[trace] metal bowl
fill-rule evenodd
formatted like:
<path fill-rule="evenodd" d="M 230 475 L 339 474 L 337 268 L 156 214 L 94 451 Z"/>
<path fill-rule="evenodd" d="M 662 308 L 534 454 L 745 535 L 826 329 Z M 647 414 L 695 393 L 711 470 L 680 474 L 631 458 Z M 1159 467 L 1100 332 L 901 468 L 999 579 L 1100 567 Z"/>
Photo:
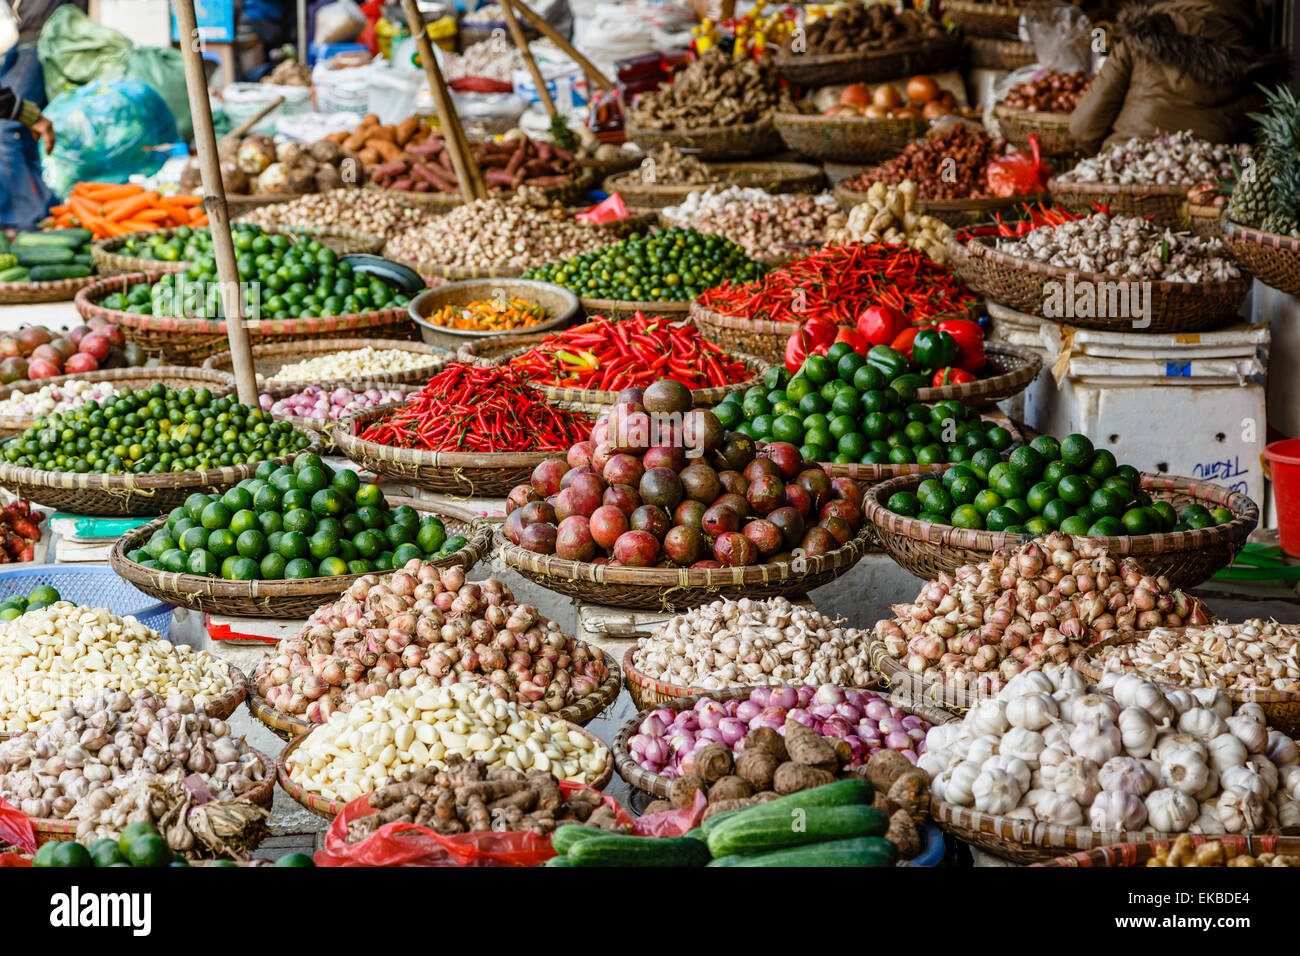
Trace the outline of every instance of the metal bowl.
<path fill-rule="evenodd" d="M 582 313 L 578 297 L 563 287 L 546 282 L 513 278 L 489 278 L 453 282 L 424 291 L 411 300 L 408 307 L 410 318 L 419 327 L 424 343 L 454 350 L 472 341 L 487 339 L 499 339 L 532 334 L 567 326 Z M 446 305 L 466 305 L 475 301 L 493 298 L 499 295 L 516 296 L 541 304 L 552 318 L 540 324 L 521 329 L 495 332 L 452 329 L 430 323 L 428 316 Z"/>

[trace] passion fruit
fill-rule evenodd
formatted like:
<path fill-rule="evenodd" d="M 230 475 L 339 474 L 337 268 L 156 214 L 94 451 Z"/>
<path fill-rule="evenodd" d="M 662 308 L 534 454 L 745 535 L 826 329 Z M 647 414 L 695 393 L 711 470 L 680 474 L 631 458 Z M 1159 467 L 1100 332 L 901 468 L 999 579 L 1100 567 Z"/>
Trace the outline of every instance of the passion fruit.
<path fill-rule="evenodd" d="M 810 556 L 825 555 L 839 546 L 832 534 L 823 527 L 812 527 L 807 530 L 800 546 L 804 554 Z"/>
<path fill-rule="evenodd" d="M 556 556 L 564 559 L 582 562 L 588 562 L 596 556 L 596 543 L 592 535 L 588 516 L 575 515 L 563 520 L 557 528 L 555 551 Z"/>
<path fill-rule="evenodd" d="M 620 453 L 612 456 L 601 471 L 602 477 L 611 485 L 621 484 L 625 485 L 636 486 L 640 481 L 645 469 L 640 459 L 632 455 L 624 453 Z"/>
<path fill-rule="evenodd" d="M 674 413 L 683 414 L 691 410 L 693 403 L 691 392 L 684 384 L 670 379 L 661 379 L 645 388 L 641 402 L 645 410 L 650 413 Z"/>
<path fill-rule="evenodd" d="M 740 528 L 741 520 L 740 514 L 733 508 L 723 504 L 717 504 L 707 509 L 701 518 L 701 529 L 703 533 L 711 537 L 716 537 L 722 534 L 736 531 Z"/>
<path fill-rule="evenodd" d="M 683 485 L 676 471 L 666 467 L 655 467 L 646 471 L 639 484 L 639 491 L 643 502 L 660 507 L 666 511 L 674 510 L 683 497 Z"/>
<path fill-rule="evenodd" d="M 717 452 L 724 446 L 727 434 L 721 422 L 713 412 L 703 409 L 694 409 L 685 413 L 682 422 L 682 440 L 691 451 L 687 457 L 696 458 Z"/>
<path fill-rule="evenodd" d="M 736 494 L 743 496 L 748 492 L 749 482 L 738 470 L 723 470 L 718 472 L 719 482 L 724 492 Z"/>
<path fill-rule="evenodd" d="M 561 488 L 561 482 L 570 468 L 566 460 L 561 458 L 548 458 L 537 465 L 531 474 L 530 481 L 534 489 L 543 497 L 548 497 L 557 493 Z"/>
<path fill-rule="evenodd" d="M 768 558 L 782 549 L 784 539 L 781 531 L 771 520 L 761 519 L 755 519 L 748 522 L 742 530 L 742 534 L 753 543 L 761 558 Z"/>
<path fill-rule="evenodd" d="M 707 544 L 703 535 L 699 530 L 685 526 L 677 526 L 670 529 L 663 541 L 663 552 L 668 559 L 677 565 L 688 566 L 701 559 L 706 552 Z"/>
<path fill-rule="evenodd" d="M 728 532 L 720 535 L 714 540 L 713 551 L 715 559 L 724 567 L 733 567 L 754 565 L 758 563 L 758 550 L 752 541 L 743 534 L 732 532 Z"/>
<path fill-rule="evenodd" d="M 658 540 L 663 540 L 672 526 L 672 521 L 664 510 L 654 505 L 646 504 L 636 509 L 632 514 L 629 520 L 629 529 L 648 532 Z"/>
<path fill-rule="evenodd" d="M 766 519 L 780 530 L 782 536 L 784 548 L 791 551 L 800 544 L 805 534 L 805 523 L 804 518 L 796 508 L 787 505 L 777 509 L 768 514 Z"/>
<path fill-rule="evenodd" d="M 614 544 L 613 559 L 620 564 L 633 567 L 649 567 L 658 563 L 661 548 L 659 540 L 646 531 L 630 530 L 620 536 Z"/>
<path fill-rule="evenodd" d="M 519 509 L 521 526 L 526 527 L 538 523 L 558 523 L 557 512 L 550 502 L 542 500 L 532 500 Z"/>
<path fill-rule="evenodd" d="M 596 509 L 589 519 L 589 527 L 592 538 L 598 546 L 608 551 L 612 549 L 618 538 L 630 528 L 628 516 L 618 507 L 606 504 Z"/>
<path fill-rule="evenodd" d="M 761 475 L 752 481 L 745 498 L 754 513 L 761 516 L 766 515 L 785 504 L 784 485 L 780 478 L 770 475 Z"/>
<path fill-rule="evenodd" d="M 657 444 L 648 449 L 641 460 L 646 471 L 653 468 L 667 468 L 679 473 L 686 465 L 686 454 L 684 449 L 678 445 L 664 444 Z"/>
<path fill-rule="evenodd" d="M 673 517 L 675 525 L 689 527 L 698 530 L 702 530 L 702 518 L 709 507 L 703 502 L 688 498 L 683 500 L 675 509 Z"/>
<path fill-rule="evenodd" d="M 518 545 L 531 552 L 548 555 L 554 554 L 557 536 L 557 529 L 554 524 L 546 523 L 535 523 L 524 528 Z"/>
<path fill-rule="evenodd" d="M 797 447 L 790 443 L 784 442 L 774 442 L 765 446 L 763 453 L 767 459 L 776 465 L 783 480 L 788 481 L 796 477 L 803 467 L 803 459 Z"/>
<path fill-rule="evenodd" d="M 708 505 L 716 500 L 723 491 L 718 474 L 711 466 L 700 460 L 687 466 L 680 472 L 679 477 L 686 498 Z"/>
<path fill-rule="evenodd" d="M 612 485 L 606 489 L 602 498 L 602 504 L 616 507 L 628 517 L 642 504 L 640 496 L 636 488 L 628 485 Z"/>
<path fill-rule="evenodd" d="M 753 439 L 741 432 L 728 432 L 720 446 L 712 453 L 711 462 L 717 470 L 743 470 L 756 455 L 756 446 Z"/>

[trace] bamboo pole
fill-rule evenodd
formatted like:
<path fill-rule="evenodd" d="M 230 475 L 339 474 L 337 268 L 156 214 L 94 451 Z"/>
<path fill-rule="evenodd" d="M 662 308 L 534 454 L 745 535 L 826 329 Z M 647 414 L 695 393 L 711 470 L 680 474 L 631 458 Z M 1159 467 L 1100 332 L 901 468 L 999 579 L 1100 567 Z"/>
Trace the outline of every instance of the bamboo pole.
<path fill-rule="evenodd" d="M 433 96 L 447 147 L 450 151 L 453 165 L 462 194 L 467 203 L 485 197 L 486 191 L 481 174 L 470 150 L 443 76 L 436 59 L 423 17 L 414 0 L 402 0 L 402 5 Z"/>
<path fill-rule="evenodd" d="M 545 37 L 553 42 L 580 66 L 584 73 L 604 90 L 609 91 L 614 89 L 613 83 L 587 58 L 545 20 L 521 0 L 500 0 L 502 7 L 513 7 L 536 29 Z"/>
<path fill-rule="evenodd" d="M 257 113 L 245 120 L 221 138 L 222 142 L 238 139 L 245 135 L 255 125 L 285 102 L 285 96 L 278 96 L 277 98 L 260 109 Z"/>
<path fill-rule="evenodd" d="M 556 114 L 556 108 L 541 72 L 532 54 L 512 4 L 508 2 L 501 2 L 500 6 L 505 17 L 506 23 L 513 40 L 521 54 L 536 86 L 540 102 L 547 114 L 553 118 Z"/>
<path fill-rule="evenodd" d="M 203 205 L 210 221 L 209 230 L 214 251 L 238 397 L 241 403 L 258 407 L 258 393 L 249 337 L 245 324 L 239 275 L 231 234 L 227 203 L 220 168 L 205 71 L 201 54 L 202 42 L 197 27 L 193 0 L 173 0 L 184 66 L 203 188 Z"/>

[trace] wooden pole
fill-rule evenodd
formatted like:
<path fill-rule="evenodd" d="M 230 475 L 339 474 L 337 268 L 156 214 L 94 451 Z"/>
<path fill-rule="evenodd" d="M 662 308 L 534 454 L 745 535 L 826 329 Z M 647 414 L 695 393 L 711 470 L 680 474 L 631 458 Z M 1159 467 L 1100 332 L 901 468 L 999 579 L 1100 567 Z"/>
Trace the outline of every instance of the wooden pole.
<path fill-rule="evenodd" d="M 513 40 L 521 54 L 537 88 L 538 96 L 542 106 L 549 116 L 554 117 L 556 113 L 556 108 L 542 74 L 532 54 L 512 4 L 503 1 L 500 5 Z"/>
<path fill-rule="evenodd" d="M 201 55 L 202 43 L 197 27 L 193 0 L 173 0 L 184 66 L 204 195 L 203 205 L 210 221 L 209 230 L 214 251 L 238 397 L 241 403 L 257 407 L 259 398 L 248 331 L 245 325 L 239 274 L 231 235 L 228 208 L 222 180 L 205 72 Z"/>
<path fill-rule="evenodd" d="M 304 66 L 308 65 L 309 41 L 307 35 L 307 12 L 308 0 L 296 0 L 296 10 L 298 41 L 298 60 Z"/>
<path fill-rule="evenodd" d="M 450 151 L 453 165 L 462 194 L 467 203 L 486 196 L 486 190 L 479 170 L 470 150 L 443 76 L 436 59 L 423 17 L 414 0 L 402 0 L 402 5 L 433 96 L 447 147 Z"/>
<path fill-rule="evenodd" d="M 544 36 L 559 47 L 580 66 L 583 71 L 603 89 L 608 91 L 614 89 L 613 83 L 587 58 L 545 20 L 521 0 L 500 0 L 502 7 L 512 7 L 526 19 Z"/>
<path fill-rule="evenodd" d="M 255 125 L 266 116 L 285 102 L 285 96 L 280 96 L 263 107 L 255 114 L 242 122 L 221 138 L 222 142 L 241 138 Z"/>

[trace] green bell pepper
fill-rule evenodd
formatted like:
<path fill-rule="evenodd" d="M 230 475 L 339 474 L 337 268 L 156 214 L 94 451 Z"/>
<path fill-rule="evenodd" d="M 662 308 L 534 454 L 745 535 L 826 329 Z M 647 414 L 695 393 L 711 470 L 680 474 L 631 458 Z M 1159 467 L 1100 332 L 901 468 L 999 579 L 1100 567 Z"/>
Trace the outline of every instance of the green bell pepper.
<path fill-rule="evenodd" d="M 911 371 L 911 365 L 906 356 L 892 347 L 878 345 L 871 348 L 867 355 L 868 363 L 882 372 L 887 380 L 891 380 Z"/>
<path fill-rule="evenodd" d="M 932 370 L 942 368 L 956 364 L 960 351 L 957 343 L 951 334 L 928 328 L 918 332 L 913 343 L 912 358 L 914 363 L 918 368 Z"/>

